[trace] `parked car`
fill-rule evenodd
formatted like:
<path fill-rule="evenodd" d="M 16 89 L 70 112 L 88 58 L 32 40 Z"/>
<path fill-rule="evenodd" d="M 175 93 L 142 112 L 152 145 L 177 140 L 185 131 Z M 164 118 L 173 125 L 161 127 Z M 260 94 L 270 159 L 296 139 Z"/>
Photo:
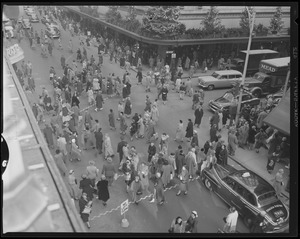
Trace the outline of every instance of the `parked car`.
<path fill-rule="evenodd" d="M 50 39 L 52 35 L 53 38 L 59 38 L 60 36 L 60 32 L 58 28 L 54 27 L 47 27 L 47 29 L 45 31 L 46 34 Z"/>
<path fill-rule="evenodd" d="M 7 38 L 9 38 L 9 33 L 11 37 L 12 38 L 16 37 L 14 35 L 14 28 L 12 26 L 6 25 L 8 26 L 4 26 L 5 36 Z"/>
<path fill-rule="evenodd" d="M 41 22 L 46 25 L 46 24 L 50 24 L 50 19 L 44 16 L 45 17 L 41 18 Z"/>
<path fill-rule="evenodd" d="M 36 13 L 32 14 L 31 13 L 30 20 L 30 21 L 34 23 L 39 22 L 39 19 Z"/>
<path fill-rule="evenodd" d="M 239 95 L 236 96 L 235 97 L 231 91 L 227 91 L 224 95 L 214 100 L 210 100 L 209 103 L 209 107 L 212 111 L 223 110 L 229 110 L 229 108 L 234 99 L 236 99 L 238 102 L 239 96 Z M 241 106 L 245 105 L 243 104 L 248 104 L 251 106 L 259 105 L 260 103 L 260 99 L 253 96 L 251 93 L 244 91 L 242 95 L 242 99 Z"/>
<path fill-rule="evenodd" d="M 27 29 L 31 29 L 32 26 L 29 19 L 25 18 L 27 19 L 23 19 L 22 22 L 22 24 L 23 28 Z"/>
<path fill-rule="evenodd" d="M 238 71 L 232 70 L 226 70 L 222 71 L 217 71 L 213 72 L 213 74 L 209 76 L 201 76 L 197 79 L 199 79 L 199 86 L 203 88 L 205 88 L 209 90 L 212 90 L 216 88 L 226 88 L 231 87 L 235 83 L 241 83 L 242 79 L 242 73 Z"/>
<path fill-rule="evenodd" d="M 201 178 L 206 188 L 216 193 L 224 202 L 230 206 L 234 206 L 243 219 L 246 226 L 250 228 L 256 217 L 260 214 L 264 215 L 264 219 L 262 225 L 261 224 L 263 232 L 268 233 L 276 233 L 289 231 L 289 211 L 277 196 L 275 191 L 271 184 L 250 170 L 237 170 L 228 165 L 224 167 L 218 164 L 214 164 L 211 169 L 208 168 L 204 169 Z"/>
<path fill-rule="evenodd" d="M 30 7 L 25 10 L 25 11 L 28 16 L 33 15 L 31 14 L 35 14 L 35 12 L 33 8 L 31 7 Z"/>

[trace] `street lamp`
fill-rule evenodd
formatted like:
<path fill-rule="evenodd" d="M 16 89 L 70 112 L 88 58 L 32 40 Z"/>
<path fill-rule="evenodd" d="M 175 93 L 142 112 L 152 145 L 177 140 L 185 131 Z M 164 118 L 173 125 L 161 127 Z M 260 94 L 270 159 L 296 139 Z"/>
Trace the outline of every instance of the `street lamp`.
<path fill-rule="evenodd" d="M 238 122 L 241 107 L 241 103 L 242 99 L 243 88 L 245 80 L 247 68 L 249 56 L 249 53 L 251 45 L 253 31 L 255 19 L 255 13 L 254 11 L 252 17 L 250 13 L 250 12 L 247 6 L 246 9 L 248 13 L 249 18 L 249 22 L 251 22 L 250 31 L 249 39 L 248 42 L 247 51 L 244 68 L 242 77 L 242 81 L 240 86 L 240 90 L 238 102 L 236 117 L 235 121 L 237 124 L 237 120 Z"/>

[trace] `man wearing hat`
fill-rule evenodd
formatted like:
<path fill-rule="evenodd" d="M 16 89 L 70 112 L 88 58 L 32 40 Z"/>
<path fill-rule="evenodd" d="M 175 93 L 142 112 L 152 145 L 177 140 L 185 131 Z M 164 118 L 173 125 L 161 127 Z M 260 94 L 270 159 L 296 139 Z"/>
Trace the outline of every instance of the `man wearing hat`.
<path fill-rule="evenodd" d="M 85 173 L 81 175 L 82 179 L 79 183 L 79 187 L 82 191 L 82 193 L 86 193 L 89 201 L 92 200 L 93 200 L 93 196 L 94 190 L 91 179 L 87 178 L 87 176 Z"/>
<path fill-rule="evenodd" d="M 113 182 L 115 176 L 116 179 L 116 174 L 117 174 L 116 170 L 112 162 L 112 158 L 111 157 L 107 157 L 107 159 L 104 165 L 103 164 L 102 174 L 107 178 L 108 182 L 108 186 L 111 186 Z"/>
<path fill-rule="evenodd" d="M 198 215 L 196 211 L 192 211 L 191 215 L 190 216 L 186 222 L 185 231 L 186 232 L 193 233 L 197 233 Z"/>
<path fill-rule="evenodd" d="M 87 175 L 87 176 L 90 180 L 91 179 L 93 187 L 95 186 L 95 181 L 98 175 L 99 171 L 100 170 L 96 168 L 95 163 L 92 159 L 90 162 L 89 160 L 89 167 L 88 165 L 86 169 Z"/>
<path fill-rule="evenodd" d="M 119 155 L 120 165 L 119 169 L 121 170 L 122 168 L 121 161 L 122 163 L 123 157 L 123 146 L 127 145 L 127 143 L 124 139 L 124 137 L 122 134 L 120 138 L 122 140 L 118 143 L 117 150 L 117 151 Z"/>

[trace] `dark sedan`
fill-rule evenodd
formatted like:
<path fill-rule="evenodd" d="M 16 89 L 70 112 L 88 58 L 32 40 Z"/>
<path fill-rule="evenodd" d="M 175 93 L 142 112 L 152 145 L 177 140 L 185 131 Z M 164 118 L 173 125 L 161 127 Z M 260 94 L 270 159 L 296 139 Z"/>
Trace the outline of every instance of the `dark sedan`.
<path fill-rule="evenodd" d="M 266 233 L 272 233 L 287 232 L 289 227 L 289 212 L 285 205 L 279 200 L 272 185 L 262 178 L 250 170 L 237 170 L 229 166 L 224 167 L 218 164 L 214 164 L 211 169 L 207 168 L 203 170 L 201 178 L 206 188 L 216 193 L 224 202 L 230 206 L 234 206 L 242 217 L 246 226 L 251 227 L 258 215 L 263 215 L 262 231 Z"/>
<path fill-rule="evenodd" d="M 214 100 L 209 101 L 209 106 L 212 111 L 223 110 L 228 110 L 234 99 L 238 101 L 239 96 L 234 96 L 232 92 L 228 91 L 222 96 Z M 241 106 L 247 104 L 251 106 L 259 105 L 260 103 L 260 99 L 255 97 L 250 93 L 246 92 L 243 92 Z"/>

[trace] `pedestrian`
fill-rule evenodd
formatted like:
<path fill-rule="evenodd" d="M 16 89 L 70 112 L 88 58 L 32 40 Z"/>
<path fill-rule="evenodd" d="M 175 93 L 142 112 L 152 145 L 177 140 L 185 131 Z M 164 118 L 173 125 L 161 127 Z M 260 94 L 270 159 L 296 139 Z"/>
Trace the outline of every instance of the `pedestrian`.
<path fill-rule="evenodd" d="M 223 230 L 226 233 L 236 233 L 236 228 L 238 217 L 238 213 L 234 206 L 230 208 L 230 213 L 227 215 L 228 216 L 223 218 L 225 222 L 225 224 Z"/>
<path fill-rule="evenodd" d="M 48 51 L 50 56 L 52 56 L 52 51 L 53 49 L 51 44 L 48 44 Z"/>
<path fill-rule="evenodd" d="M 105 207 L 107 204 L 108 199 L 109 201 L 110 196 L 108 186 L 108 181 L 105 176 L 105 175 L 102 174 L 101 176 L 101 180 L 97 182 L 97 186 L 98 196 L 98 200 L 102 201 L 102 203 Z"/>
<path fill-rule="evenodd" d="M 134 171 L 134 167 L 132 163 L 131 163 L 129 159 L 128 158 L 122 166 L 122 170 L 124 174 L 124 176 L 126 187 L 126 192 L 128 193 L 130 191 L 130 187 L 131 183 L 133 180 Z"/>
<path fill-rule="evenodd" d="M 112 130 L 116 130 L 115 123 L 115 118 L 114 113 L 112 109 L 110 109 L 109 117 L 109 121 L 110 129 Z"/>
<path fill-rule="evenodd" d="M 159 112 L 158 108 L 154 105 L 152 105 L 151 113 L 151 117 L 155 125 L 157 125 L 159 118 Z"/>
<path fill-rule="evenodd" d="M 69 172 L 68 183 L 70 187 L 70 192 L 71 196 L 74 200 L 78 200 L 80 195 L 80 191 L 78 186 L 77 184 L 77 180 L 75 176 L 74 170 L 70 170 Z"/>
<path fill-rule="evenodd" d="M 257 134 L 256 127 L 255 125 L 251 125 L 253 126 L 249 128 L 248 138 L 247 141 L 249 148 L 249 150 L 252 150 L 254 146 L 255 140 L 255 135 Z"/>
<path fill-rule="evenodd" d="M 99 169 L 95 166 L 95 161 L 91 160 L 90 159 L 89 164 L 86 168 L 87 179 L 88 177 L 91 180 L 93 188 L 95 186 L 95 182 L 97 177 L 99 173 Z"/>
<path fill-rule="evenodd" d="M 31 76 L 29 76 L 28 79 L 28 84 L 29 88 L 31 91 L 35 91 L 35 81 L 33 77 Z"/>
<path fill-rule="evenodd" d="M 165 201 L 164 189 L 163 184 L 161 177 L 161 173 L 157 171 L 154 185 L 155 188 L 154 192 L 154 196 L 151 202 L 154 202 L 155 198 L 157 202 L 157 204 L 162 205 Z"/>
<path fill-rule="evenodd" d="M 186 129 L 186 133 L 185 137 L 189 140 L 187 140 L 189 143 L 193 135 L 193 124 L 191 119 L 188 119 L 188 124 Z"/>
<path fill-rule="evenodd" d="M 234 130 L 229 130 L 228 139 L 228 151 L 229 155 L 234 156 L 235 154 L 236 149 L 238 144 L 238 141 L 236 135 L 236 131 Z"/>
<path fill-rule="evenodd" d="M 88 200 L 87 195 L 86 193 L 83 193 L 82 196 L 79 201 L 79 209 L 80 215 L 84 223 L 86 223 L 87 227 L 90 228 L 89 220 L 89 216 L 91 212 L 92 203 L 93 202 Z"/>
<path fill-rule="evenodd" d="M 215 124 L 213 124 L 210 129 L 210 141 L 213 142 L 217 142 L 218 138 L 217 137 L 217 125 Z"/>
<path fill-rule="evenodd" d="M 282 192 L 283 192 L 284 181 L 283 183 L 284 177 L 283 178 L 284 170 L 285 169 L 279 169 L 275 176 L 275 180 L 274 181 L 273 186 L 276 192 L 277 197 L 281 197 L 283 196 Z"/>
<path fill-rule="evenodd" d="M 171 165 L 167 160 L 165 161 L 164 162 L 162 168 L 162 177 L 161 177 L 164 187 L 165 189 L 166 187 L 170 182 L 173 178 L 173 177 L 175 174 L 173 165 Z"/>
<path fill-rule="evenodd" d="M 189 173 L 187 169 L 187 166 L 185 165 L 182 166 L 181 174 L 179 175 L 180 183 L 179 190 L 176 195 L 178 196 L 180 195 L 182 191 L 184 191 L 184 195 L 187 195 L 188 191 L 188 187 Z"/>
<path fill-rule="evenodd" d="M 120 133 L 125 135 L 127 133 L 125 132 L 128 127 L 128 126 L 125 119 L 124 114 L 123 112 L 120 112 Z"/>
<path fill-rule="evenodd" d="M 71 142 L 71 157 L 70 159 L 71 163 L 74 159 L 80 161 L 81 161 L 81 151 L 76 143 L 76 139 L 72 139 Z"/>
<path fill-rule="evenodd" d="M 125 102 L 124 113 L 125 114 L 127 118 L 129 118 L 132 112 L 132 105 L 130 99 L 130 97 L 127 97 Z"/>
<path fill-rule="evenodd" d="M 108 186 L 112 186 L 113 181 L 117 178 L 117 172 L 113 163 L 113 161 L 111 157 L 107 157 L 107 159 L 103 166 L 102 173 L 103 176 L 104 174 L 108 182 Z"/>
<path fill-rule="evenodd" d="M 137 123 L 138 123 L 138 137 L 140 138 L 144 138 L 145 130 L 144 120 L 143 119 L 141 113 L 139 116 L 139 119 Z"/>
<path fill-rule="evenodd" d="M 56 164 L 62 176 L 66 176 L 67 172 L 67 168 L 63 159 L 63 155 L 59 149 L 56 150 L 56 155 L 54 157 Z"/>
<path fill-rule="evenodd" d="M 95 190 L 92 184 L 92 182 L 89 178 L 88 179 L 86 174 L 82 174 L 82 179 L 79 183 L 79 189 L 83 190 L 82 191 L 82 194 L 85 193 L 87 194 L 87 197 L 89 201 L 93 200 L 93 198 L 94 194 L 93 196 Z"/>
<path fill-rule="evenodd" d="M 180 119 L 176 130 L 176 135 L 174 140 L 176 141 L 180 141 L 183 142 L 184 134 L 184 130 L 183 121 L 181 120 Z"/>
<path fill-rule="evenodd" d="M 192 211 L 191 215 L 190 216 L 186 222 L 185 228 L 185 232 L 192 233 L 196 233 L 198 232 L 197 228 L 198 220 L 198 215 L 196 211 Z"/>
<path fill-rule="evenodd" d="M 131 141 L 133 141 L 133 138 L 136 133 L 137 133 L 138 127 L 138 126 L 135 120 L 133 118 L 132 121 L 130 128 L 130 131 Z"/>
<path fill-rule="evenodd" d="M 137 205 L 138 205 L 138 198 L 139 192 L 143 190 L 143 186 L 141 182 L 140 177 L 139 175 L 136 175 L 134 180 L 131 182 L 130 187 L 130 191 L 132 195 L 133 202 Z"/>
<path fill-rule="evenodd" d="M 109 157 L 114 157 L 114 154 L 111 143 L 111 140 L 108 134 L 106 133 L 104 136 L 104 155 L 106 160 Z"/>
<path fill-rule="evenodd" d="M 168 92 L 167 86 L 164 84 L 161 91 L 162 95 L 163 104 L 165 104 L 167 100 L 167 96 Z"/>
<path fill-rule="evenodd" d="M 260 129 L 263 125 L 263 120 L 265 119 L 269 112 L 269 110 L 264 109 L 263 111 L 259 113 L 257 120 L 257 128 Z"/>
<path fill-rule="evenodd" d="M 118 143 L 117 150 L 117 151 L 119 155 L 120 166 L 119 169 L 120 170 L 122 169 L 122 165 L 121 162 L 123 162 L 123 155 L 124 157 L 123 150 L 123 146 L 127 145 L 127 143 L 124 139 L 124 137 L 122 134 L 120 138 L 122 140 Z"/>
<path fill-rule="evenodd" d="M 96 145 L 96 149 L 97 149 L 99 154 L 102 154 L 103 142 L 103 135 L 101 131 L 101 127 L 100 129 L 99 127 L 97 131 L 95 131 L 94 135 L 95 133 Z"/>
<path fill-rule="evenodd" d="M 185 167 L 188 171 L 189 179 L 193 179 L 196 173 L 197 167 L 196 157 L 195 152 L 195 148 L 191 148 L 185 157 L 186 166 Z"/>
<path fill-rule="evenodd" d="M 138 70 L 136 77 L 137 79 L 138 77 L 138 83 L 136 84 L 142 84 L 143 74 L 142 76 L 142 71 Z"/>
<path fill-rule="evenodd" d="M 183 233 L 184 231 L 183 225 L 183 221 L 181 217 L 176 217 L 172 222 L 170 227 L 168 231 L 170 233 Z"/>
<path fill-rule="evenodd" d="M 47 124 L 46 122 L 44 130 L 42 131 L 44 131 L 44 135 L 49 148 L 54 148 L 54 143 L 53 136 L 54 138 L 53 134 L 53 130 L 50 126 L 48 122 Z"/>
<path fill-rule="evenodd" d="M 148 147 L 148 162 L 150 163 L 152 158 L 156 153 L 156 145 L 155 147 L 154 142 L 151 142 L 149 146 Z"/>
<path fill-rule="evenodd" d="M 220 164 L 224 166 L 226 166 L 228 163 L 228 153 L 225 145 L 223 144 L 222 143 L 221 149 L 219 155 Z"/>
<path fill-rule="evenodd" d="M 94 143 L 92 137 L 92 131 L 88 125 L 83 125 L 83 130 L 82 134 L 83 140 L 82 144 L 84 145 L 84 150 L 88 150 L 94 148 Z"/>
<path fill-rule="evenodd" d="M 194 125 L 199 128 L 200 126 L 203 115 L 203 107 L 201 105 L 197 105 L 196 109 L 194 113 L 195 117 L 195 120 Z"/>
<path fill-rule="evenodd" d="M 138 175 L 139 175 L 142 186 L 142 189 L 148 194 L 150 194 L 149 187 L 149 169 L 147 165 L 143 162 L 141 162 L 141 163 L 138 167 Z"/>
<path fill-rule="evenodd" d="M 121 112 L 124 112 L 124 106 L 122 102 L 123 101 L 119 101 L 118 108 L 118 116 L 117 120 L 120 120 L 120 116 Z"/>
<path fill-rule="evenodd" d="M 198 138 L 198 132 L 195 130 L 194 129 L 193 136 L 191 142 L 191 146 L 194 145 L 198 147 L 199 147 Z"/>
<path fill-rule="evenodd" d="M 186 82 L 185 84 L 186 86 L 185 90 L 185 94 L 189 96 L 190 98 L 193 94 L 193 91 L 191 78 L 189 77 Z"/>
<path fill-rule="evenodd" d="M 259 131 L 255 136 L 255 144 L 254 146 L 256 150 L 256 153 L 259 153 L 259 149 L 263 146 L 265 145 L 266 140 L 268 137 L 264 130 L 261 127 Z"/>

